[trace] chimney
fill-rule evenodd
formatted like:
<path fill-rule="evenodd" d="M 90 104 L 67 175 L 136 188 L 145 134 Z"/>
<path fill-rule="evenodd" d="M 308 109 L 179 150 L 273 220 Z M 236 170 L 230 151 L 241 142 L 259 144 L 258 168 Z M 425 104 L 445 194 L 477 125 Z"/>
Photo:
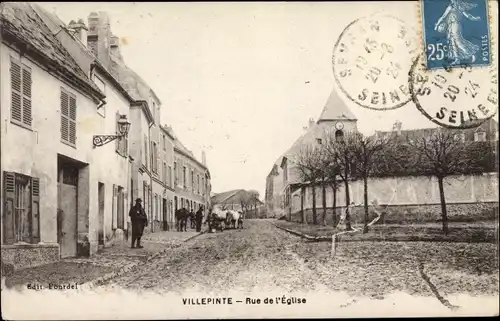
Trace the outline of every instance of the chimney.
<path fill-rule="evenodd" d="M 73 20 L 71 20 L 68 26 L 68 29 L 73 33 L 74 37 L 78 39 L 80 41 L 87 47 L 87 43 L 88 29 L 85 24 L 83 20 L 84 19 L 79 19 L 77 23 Z"/>
<path fill-rule="evenodd" d="M 315 123 L 314 119 L 313 118 L 309 118 L 309 123 L 308 121 L 309 127 L 307 128 L 312 128 L 312 127 Z"/>
<path fill-rule="evenodd" d="M 202 151 L 202 163 L 205 167 L 206 165 L 206 155 L 205 151 Z"/>
<path fill-rule="evenodd" d="M 119 37 L 117 36 L 112 35 L 110 39 L 110 51 L 111 55 L 120 59 L 121 60 L 122 60 L 122 56 L 121 54 L 119 41 Z"/>
<path fill-rule="evenodd" d="M 106 12 L 91 12 L 88 18 L 88 27 L 87 46 L 98 59 L 102 63 L 107 67 L 109 66 L 110 62 L 110 50 L 111 34 L 110 27 L 109 18 Z"/>

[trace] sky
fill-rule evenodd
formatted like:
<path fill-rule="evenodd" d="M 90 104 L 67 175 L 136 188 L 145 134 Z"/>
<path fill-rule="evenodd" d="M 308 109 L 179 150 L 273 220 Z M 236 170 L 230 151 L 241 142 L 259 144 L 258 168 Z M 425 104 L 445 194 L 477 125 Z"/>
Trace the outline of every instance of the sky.
<path fill-rule="evenodd" d="M 106 11 L 111 18 L 111 31 L 119 37 L 124 61 L 146 81 L 162 102 L 162 122 L 171 126 L 184 144 L 200 159 L 202 149 L 206 152 L 208 165 L 212 179 L 212 191 L 217 193 L 233 189 L 256 189 L 264 199 L 266 177 L 275 162 L 303 132 L 309 118 L 317 120 L 332 89 L 338 90 L 332 71 L 332 55 L 334 45 L 344 28 L 354 20 L 376 12 L 386 12 L 402 19 L 415 30 L 420 30 L 416 1 L 362 2 L 240 3 L 101 3 L 96 2 L 78 3 L 42 3 L 45 8 L 55 13 L 65 22 L 82 18 L 86 21 L 91 11 Z M 412 102 L 398 109 L 387 111 L 373 111 L 356 105 L 339 92 L 340 96 L 358 119 L 358 129 L 367 135 L 376 130 L 390 130 L 396 120 L 402 121 L 404 129 L 436 126 L 417 110 Z"/>

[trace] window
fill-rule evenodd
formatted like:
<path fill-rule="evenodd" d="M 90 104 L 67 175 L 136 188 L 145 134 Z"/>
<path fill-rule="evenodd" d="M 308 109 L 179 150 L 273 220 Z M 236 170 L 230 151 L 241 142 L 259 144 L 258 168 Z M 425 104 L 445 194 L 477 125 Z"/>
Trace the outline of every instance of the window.
<path fill-rule="evenodd" d="M 155 220 L 158 220 L 158 197 L 156 193 L 154 196 L 154 202 L 155 210 L 154 208 L 155 216 Z"/>
<path fill-rule="evenodd" d="M 168 186 L 172 187 L 173 183 L 172 185 L 172 170 L 171 166 L 168 166 L 168 170 L 167 174 L 168 176 L 167 180 L 168 178 L 167 182 Z"/>
<path fill-rule="evenodd" d="M 195 171 L 191 170 L 191 186 L 190 186 L 193 191 L 194 191 L 195 188 L 194 183 L 194 172 Z"/>
<path fill-rule="evenodd" d="M 31 128 L 32 122 L 32 103 L 31 90 L 32 85 L 31 70 L 30 68 L 11 58 L 11 70 L 10 68 L 11 76 L 11 121 L 24 127 Z"/>
<path fill-rule="evenodd" d="M 163 184 L 167 184 L 167 166 L 165 162 L 163 162 L 163 168 L 162 177 L 162 181 L 165 183 Z"/>
<path fill-rule="evenodd" d="M 153 172 L 158 174 L 159 164 L 158 165 L 159 160 L 158 155 L 157 144 L 154 142 L 152 142 L 151 145 L 151 158 L 152 170 Z"/>
<path fill-rule="evenodd" d="M 321 145 L 322 143 L 322 139 L 320 138 L 318 138 L 316 139 L 318 144 Z"/>
<path fill-rule="evenodd" d="M 166 137 L 164 134 L 162 137 L 163 146 L 163 150 L 166 151 Z"/>
<path fill-rule="evenodd" d="M 186 174 L 187 176 L 187 171 L 185 165 L 183 168 L 183 185 L 185 189 L 186 187 L 187 178 Z"/>
<path fill-rule="evenodd" d="M 175 185 L 179 184 L 178 183 L 178 175 L 177 166 L 177 162 L 174 162 L 174 169 L 175 181 Z"/>
<path fill-rule="evenodd" d="M 144 139 L 144 156 L 145 154 L 144 163 L 144 164 L 146 168 L 150 167 L 148 165 L 148 146 L 147 137 L 145 134 Z"/>
<path fill-rule="evenodd" d="M 338 141 L 343 141 L 344 137 L 344 134 L 342 130 L 337 130 L 335 133 L 335 140 Z"/>
<path fill-rule="evenodd" d="M 75 147 L 76 143 L 76 97 L 72 94 L 61 88 L 61 138 L 62 142 L 66 143 Z"/>
<path fill-rule="evenodd" d="M 197 193 L 200 194 L 200 177 L 198 173 L 197 178 Z"/>
<path fill-rule="evenodd" d="M 477 142 L 482 142 L 486 141 L 486 133 L 484 132 L 478 132 L 474 133 L 474 141 Z"/>
<path fill-rule="evenodd" d="M 100 90 L 105 94 L 106 94 L 106 87 L 104 81 L 99 78 L 96 74 L 93 74 L 93 81 Z M 106 116 L 106 105 L 103 105 L 97 109 L 98 114 L 104 117 Z"/>
<path fill-rule="evenodd" d="M 152 101 L 152 109 L 151 109 L 153 117 L 153 120 L 156 121 L 156 106 L 154 101 Z"/>
<path fill-rule="evenodd" d="M 4 244 L 11 244 L 19 242 L 34 243 L 38 243 L 40 240 L 39 226 L 40 182 L 38 178 L 28 176 L 12 172 L 4 172 L 4 190 L 5 195 L 4 210 L 4 214 L 2 218 Z"/>
<path fill-rule="evenodd" d="M 204 181 L 204 177 L 202 177 L 202 188 L 201 186 L 202 190 L 202 194 L 205 195 L 205 188 Z"/>

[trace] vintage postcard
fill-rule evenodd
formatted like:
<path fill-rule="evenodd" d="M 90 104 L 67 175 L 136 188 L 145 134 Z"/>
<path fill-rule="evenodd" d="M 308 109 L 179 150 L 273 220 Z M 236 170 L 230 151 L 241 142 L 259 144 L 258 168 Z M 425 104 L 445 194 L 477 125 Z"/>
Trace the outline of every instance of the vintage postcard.
<path fill-rule="evenodd" d="M 499 314 L 498 80 L 498 2 L 485 0 L 425 0 L 417 1 L 253 2 L 146 3 L 134 2 L 4 2 L 0 3 L 1 271 L 2 318 L 8 320 L 103 320 L 461 316 L 493 316 Z"/>

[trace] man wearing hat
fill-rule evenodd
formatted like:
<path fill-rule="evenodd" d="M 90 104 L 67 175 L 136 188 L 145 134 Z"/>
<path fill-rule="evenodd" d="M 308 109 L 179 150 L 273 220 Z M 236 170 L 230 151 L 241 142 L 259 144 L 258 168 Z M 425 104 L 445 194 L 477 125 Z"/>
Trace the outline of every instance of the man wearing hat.
<path fill-rule="evenodd" d="M 132 241 L 131 248 L 135 248 L 136 239 L 137 241 L 137 248 L 143 248 L 140 243 L 144 228 L 148 225 L 148 219 L 146 214 L 142 206 L 142 201 L 140 198 L 136 198 L 136 204 L 130 209 L 129 216 L 131 217 L 132 227 Z"/>

